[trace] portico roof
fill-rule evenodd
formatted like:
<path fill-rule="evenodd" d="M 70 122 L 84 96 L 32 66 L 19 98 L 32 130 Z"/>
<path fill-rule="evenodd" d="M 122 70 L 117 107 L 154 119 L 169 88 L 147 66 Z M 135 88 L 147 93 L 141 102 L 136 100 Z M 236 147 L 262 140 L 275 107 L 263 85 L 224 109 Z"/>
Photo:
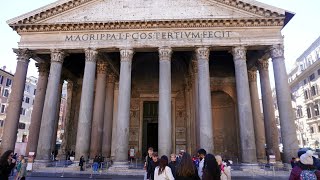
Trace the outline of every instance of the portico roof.
<path fill-rule="evenodd" d="M 188 27 L 237 26 L 284 26 L 294 16 L 291 12 L 253 0 L 187 0 L 179 0 L 175 1 L 169 0 L 151 0 L 147 1 L 143 0 L 125 0 L 121 1 L 109 0 L 58 0 L 58 1 L 7 21 L 8 24 L 15 30 L 19 32 L 32 31 L 46 31 L 84 29 L 94 29 L 98 26 L 107 29 L 129 29 L 169 27 L 175 26 L 182 28 Z"/>

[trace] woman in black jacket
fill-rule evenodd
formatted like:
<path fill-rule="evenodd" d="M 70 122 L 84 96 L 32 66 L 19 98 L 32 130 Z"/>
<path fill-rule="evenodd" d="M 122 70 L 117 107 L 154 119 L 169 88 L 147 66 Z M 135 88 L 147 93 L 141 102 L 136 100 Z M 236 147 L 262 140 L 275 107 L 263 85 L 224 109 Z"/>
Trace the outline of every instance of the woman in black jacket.
<path fill-rule="evenodd" d="M 15 159 L 12 158 L 13 156 L 14 155 L 12 150 L 9 150 L 4 153 L 3 154 L 0 158 L 0 179 L 3 180 L 8 180 L 10 174 L 12 170 L 15 166 L 16 162 Z"/>
<path fill-rule="evenodd" d="M 177 167 L 176 174 L 176 180 L 200 180 L 199 175 L 198 177 L 197 169 L 194 164 L 191 157 L 188 153 L 185 152 L 182 157 L 180 162 Z"/>
<path fill-rule="evenodd" d="M 220 180 L 221 171 L 216 160 L 215 156 L 211 154 L 207 154 L 204 159 L 204 163 L 203 172 L 202 180 Z"/>

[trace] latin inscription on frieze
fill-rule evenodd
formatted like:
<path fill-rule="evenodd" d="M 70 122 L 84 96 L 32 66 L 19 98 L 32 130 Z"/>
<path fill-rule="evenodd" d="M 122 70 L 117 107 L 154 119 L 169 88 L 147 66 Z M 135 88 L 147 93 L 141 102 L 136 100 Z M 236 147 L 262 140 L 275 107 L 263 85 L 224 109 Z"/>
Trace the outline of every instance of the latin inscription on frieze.
<path fill-rule="evenodd" d="M 131 40 L 135 41 L 142 40 L 186 40 L 191 39 L 189 40 L 200 39 L 215 39 L 228 38 L 232 37 L 232 31 L 176 31 L 164 32 L 160 32 L 156 31 L 158 32 L 138 32 L 128 33 L 130 32 L 124 33 L 120 32 L 116 33 L 94 33 L 78 34 L 74 34 L 66 35 L 65 37 L 65 41 L 68 42 L 74 42 L 99 41 L 114 41 Z"/>

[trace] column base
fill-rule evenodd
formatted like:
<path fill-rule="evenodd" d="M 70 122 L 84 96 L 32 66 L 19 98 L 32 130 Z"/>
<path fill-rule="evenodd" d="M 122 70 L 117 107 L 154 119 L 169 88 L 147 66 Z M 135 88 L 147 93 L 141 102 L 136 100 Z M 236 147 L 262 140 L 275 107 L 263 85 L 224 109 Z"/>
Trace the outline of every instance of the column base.
<path fill-rule="evenodd" d="M 46 167 L 50 167 L 51 163 L 51 161 L 49 160 L 35 160 L 32 166 L 32 169 L 35 170 L 40 169 Z"/>
<path fill-rule="evenodd" d="M 265 159 L 257 159 L 258 163 L 262 163 L 265 164 L 267 163 L 267 160 Z"/>
<path fill-rule="evenodd" d="M 110 168 L 109 167 L 109 171 L 124 172 L 129 170 L 129 166 L 128 162 L 114 162 Z"/>
<path fill-rule="evenodd" d="M 241 163 L 240 165 L 240 169 L 243 171 L 248 171 L 252 172 L 255 171 L 259 171 L 261 170 L 261 166 L 260 168 L 259 164 L 255 163 Z"/>

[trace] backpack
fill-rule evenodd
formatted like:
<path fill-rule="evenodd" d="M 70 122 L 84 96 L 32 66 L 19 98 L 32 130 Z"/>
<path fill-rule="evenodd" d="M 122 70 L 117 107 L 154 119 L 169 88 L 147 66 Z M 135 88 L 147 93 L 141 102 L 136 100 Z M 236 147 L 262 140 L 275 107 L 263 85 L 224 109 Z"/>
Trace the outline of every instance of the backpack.
<path fill-rule="evenodd" d="M 302 170 L 301 174 L 300 175 L 300 180 L 317 180 L 317 177 L 315 173 L 316 170 Z"/>

